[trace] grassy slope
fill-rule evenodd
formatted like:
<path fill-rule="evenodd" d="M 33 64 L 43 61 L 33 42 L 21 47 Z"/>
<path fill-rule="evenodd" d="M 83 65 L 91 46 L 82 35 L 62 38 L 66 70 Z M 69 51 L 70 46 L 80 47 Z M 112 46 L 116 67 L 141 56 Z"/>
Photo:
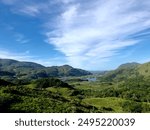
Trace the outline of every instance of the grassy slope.
<path fill-rule="evenodd" d="M 122 103 L 127 100 L 119 98 L 112 97 L 108 97 L 106 98 L 88 98 L 83 100 L 83 102 L 88 103 L 86 104 L 92 105 L 99 108 L 104 108 L 108 109 L 111 108 L 112 110 L 112 112 L 123 112 L 121 105 L 121 103 Z"/>

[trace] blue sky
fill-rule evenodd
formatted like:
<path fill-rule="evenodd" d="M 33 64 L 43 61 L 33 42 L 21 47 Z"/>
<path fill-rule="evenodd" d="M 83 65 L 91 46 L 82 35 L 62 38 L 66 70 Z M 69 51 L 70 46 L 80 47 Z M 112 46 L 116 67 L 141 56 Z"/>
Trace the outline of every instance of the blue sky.
<path fill-rule="evenodd" d="M 150 0 L 90 0 L 92 1 L 84 0 L 14 0 L 0 0 L 0 58 L 5 58 L 14 59 L 22 61 L 30 61 L 39 63 L 48 66 L 56 66 L 68 64 L 74 67 L 90 70 L 103 70 L 114 69 L 122 63 L 131 62 L 137 62 L 142 63 L 150 61 Z"/>

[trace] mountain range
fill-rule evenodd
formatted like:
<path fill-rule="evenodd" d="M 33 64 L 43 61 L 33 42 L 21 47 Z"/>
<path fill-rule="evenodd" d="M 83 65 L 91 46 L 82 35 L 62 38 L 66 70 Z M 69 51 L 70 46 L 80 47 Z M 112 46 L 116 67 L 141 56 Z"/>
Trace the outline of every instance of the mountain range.
<path fill-rule="evenodd" d="M 44 67 L 42 65 L 30 62 L 21 62 L 14 60 L 4 59 L 0 59 L 0 112 L 12 112 L 36 113 L 45 112 L 43 113 L 54 112 L 61 113 L 69 112 L 73 113 L 74 112 L 80 113 L 97 112 L 116 112 L 118 113 L 123 112 L 128 112 L 132 113 L 139 112 L 150 112 L 150 62 L 142 64 L 137 63 L 133 62 L 120 65 L 117 69 L 110 71 L 98 71 L 91 73 L 85 70 L 77 69 L 67 65 L 61 66 Z M 93 76 L 96 80 L 90 82 L 82 79 L 88 77 L 93 78 Z M 89 76 L 79 77 L 63 77 L 66 76 L 81 76 L 83 75 L 87 75 Z M 63 78 L 68 80 L 62 80 Z M 88 75 L 89 74 L 94 74 L 92 75 Z"/>
<path fill-rule="evenodd" d="M 16 79 L 36 79 L 41 78 L 54 77 L 71 76 L 83 76 L 92 74 L 93 73 L 80 69 L 74 68 L 68 65 L 58 66 L 46 67 L 42 65 L 36 63 L 30 62 L 22 62 L 10 59 L 0 59 L 0 77 L 3 79 L 9 79 L 7 80 Z"/>
<path fill-rule="evenodd" d="M 150 62 L 142 64 L 136 63 L 137 62 L 128 63 L 120 65 L 117 69 L 110 71 L 91 72 L 85 70 L 74 68 L 68 65 L 58 66 L 46 67 L 42 65 L 36 63 L 30 62 L 22 62 L 10 59 L 0 59 L 0 78 L 3 79 L 9 80 L 18 79 L 35 79 L 52 77 L 56 77 L 73 76 L 82 76 L 96 74 L 94 73 L 101 75 L 100 79 L 103 80 L 111 81 L 118 80 L 124 80 L 129 78 L 133 78 L 139 76 L 139 75 L 144 77 L 146 78 L 150 78 Z"/>

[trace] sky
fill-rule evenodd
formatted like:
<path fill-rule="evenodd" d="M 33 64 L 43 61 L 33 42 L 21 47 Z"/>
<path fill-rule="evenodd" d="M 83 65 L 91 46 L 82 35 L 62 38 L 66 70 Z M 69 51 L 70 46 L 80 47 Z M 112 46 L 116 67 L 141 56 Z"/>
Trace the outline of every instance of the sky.
<path fill-rule="evenodd" d="M 66 64 L 70 65 L 76 68 L 80 68 L 88 70 L 109 70 L 117 68 L 121 64 L 131 62 L 137 62 L 142 63 L 150 61 L 150 0 L 0 0 L 0 58 L 7 59 L 13 59 L 21 61 L 26 61 L 35 62 L 47 66 L 58 66 Z"/>

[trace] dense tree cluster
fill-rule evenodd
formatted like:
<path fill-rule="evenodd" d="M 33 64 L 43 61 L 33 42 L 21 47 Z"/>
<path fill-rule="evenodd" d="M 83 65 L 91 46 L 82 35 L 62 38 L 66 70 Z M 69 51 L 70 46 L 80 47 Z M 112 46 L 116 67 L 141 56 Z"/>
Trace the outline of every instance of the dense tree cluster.
<path fill-rule="evenodd" d="M 64 82 L 56 78 L 43 78 L 45 79 L 40 79 L 36 81 L 36 88 L 40 88 L 43 89 L 41 88 L 55 87 L 62 87 L 71 88 L 73 87 Z"/>

